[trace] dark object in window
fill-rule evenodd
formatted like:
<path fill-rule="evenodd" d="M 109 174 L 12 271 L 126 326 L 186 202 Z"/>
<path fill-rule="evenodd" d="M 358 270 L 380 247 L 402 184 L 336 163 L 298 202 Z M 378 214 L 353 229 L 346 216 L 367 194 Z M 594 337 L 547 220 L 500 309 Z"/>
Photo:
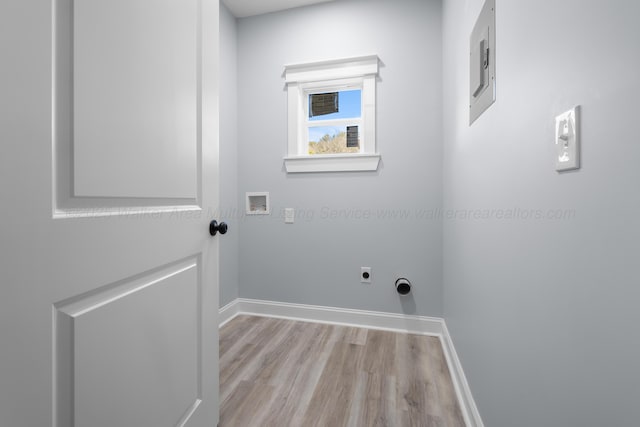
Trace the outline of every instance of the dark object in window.
<path fill-rule="evenodd" d="M 309 97 L 310 108 L 309 109 L 309 117 L 325 115 L 339 112 L 339 92 L 331 92 L 333 93 L 311 94 Z"/>
<path fill-rule="evenodd" d="M 346 127 L 347 133 L 347 148 L 350 148 L 359 147 L 359 137 L 358 126 L 348 126 Z"/>

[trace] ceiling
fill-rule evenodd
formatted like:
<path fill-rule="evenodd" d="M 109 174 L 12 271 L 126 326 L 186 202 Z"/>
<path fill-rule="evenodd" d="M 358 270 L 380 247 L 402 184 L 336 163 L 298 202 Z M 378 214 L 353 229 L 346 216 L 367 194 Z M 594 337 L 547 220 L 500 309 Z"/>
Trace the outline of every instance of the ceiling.
<path fill-rule="evenodd" d="M 335 0 L 222 0 L 233 14 L 235 16 L 239 18 L 262 14 L 284 10 L 297 7 L 326 2 Z"/>

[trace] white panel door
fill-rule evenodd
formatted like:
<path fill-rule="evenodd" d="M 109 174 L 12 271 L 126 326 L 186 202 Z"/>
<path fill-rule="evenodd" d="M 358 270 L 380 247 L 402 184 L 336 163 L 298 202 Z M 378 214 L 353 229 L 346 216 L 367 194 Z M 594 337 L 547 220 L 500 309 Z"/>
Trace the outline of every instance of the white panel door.
<path fill-rule="evenodd" d="M 15 427 L 213 427 L 218 423 L 218 240 L 224 237 L 209 235 L 209 224 L 218 208 L 218 0 L 3 0 L 0 4 L 0 234 L 0 426 Z"/>

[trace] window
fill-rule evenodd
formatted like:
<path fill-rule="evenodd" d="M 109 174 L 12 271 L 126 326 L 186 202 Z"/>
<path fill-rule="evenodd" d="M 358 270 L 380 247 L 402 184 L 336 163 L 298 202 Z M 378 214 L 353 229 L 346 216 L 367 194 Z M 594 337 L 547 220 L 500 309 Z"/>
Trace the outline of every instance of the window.
<path fill-rule="evenodd" d="M 289 123 L 288 142 L 288 155 L 285 159 L 285 166 L 288 173 L 303 172 L 357 171 L 376 170 L 381 156 L 376 152 L 375 139 L 375 86 L 378 69 L 378 56 L 370 56 L 309 64 L 285 66 L 285 75 L 288 92 Z"/>
<path fill-rule="evenodd" d="M 305 97 L 309 100 L 306 105 L 308 111 L 304 116 L 308 118 L 305 125 L 307 129 L 308 155 L 317 155 L 347 153 L 361 153 L 360 131 L 362 124 L 362 89 L 358 87 L 350 87 L 343 90 L 338 89 L 334 92 L 308 93 Z"/>

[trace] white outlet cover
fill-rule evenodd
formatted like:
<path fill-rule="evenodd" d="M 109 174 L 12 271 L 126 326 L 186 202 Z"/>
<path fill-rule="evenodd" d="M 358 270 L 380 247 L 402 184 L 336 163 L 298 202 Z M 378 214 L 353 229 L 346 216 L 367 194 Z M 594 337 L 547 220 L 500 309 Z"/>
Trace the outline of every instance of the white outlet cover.
<path fill-rule="evenodd" d="M 556 117 L 555 132 L 555 155 L 556 171 L 560 171 L 574 170 L 580 168 L 580 152 L 579 107 L 576 107 L 563 113 Z"/>

